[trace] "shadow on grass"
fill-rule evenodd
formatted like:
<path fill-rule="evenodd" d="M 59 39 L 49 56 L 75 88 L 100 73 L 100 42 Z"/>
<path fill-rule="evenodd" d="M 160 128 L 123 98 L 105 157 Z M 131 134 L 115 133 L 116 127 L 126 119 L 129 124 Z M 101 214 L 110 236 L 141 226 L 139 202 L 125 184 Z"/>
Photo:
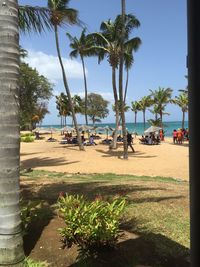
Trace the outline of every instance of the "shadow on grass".
<path fill-rule="evenodd" d="M 119 195 L 125 196 L 131 193 L 135 193 L 143 191 L 150 191 L 148 190 L 154 191 L 167 190 L 161 187 L 153 187 L 137 186 L 139 185 L 132 186 L 124 184 L 120 185 L 110 185 L 105 182 L 93 182 L 69 183 L 60 181 L 62 182 L 47 183 L 43 184 L 38 182 L 36 190 L 33 190 L 33 187 L 36 187 L 36 185 L 30 183 L 21 185 L 22 195 L 25 199 L 41 199 L 46 201 L 50 204 L 55 203 L 60 193 L 61 192 L 69 194 L 82 194 L 86 197 L 91 200 L 95 198 L 99 194 L 106 198 L 106 197 L 110 197 L 114 196 Z M 169 196 L 165 197 L 161 196 L 162 197 L 150 197 L 130 200 L 136 203 L 149 202 L 157 202 L 170 199 L 175 199 L 183 197 L 181 196 Z"/>
<path fill-rule="evenodd" d="M 98 253 L 95 258 L 91 257 L 84 260 L 78 259 L 78 261 L 75 260 L 67 267 L 133 267 L 138 264 L 156 267 L 188 267 L 191 265 L 186 261 L 189 254 L 189 249 L 166 237 L 160 234 L 142 232 L 137 232 L 137 222 L 132 219 L 121 224 L 120 228 L 128 234 L 126 238 L 122 238 L 118 243 L 116 249 L 103 251 Z M 105 182 L 101 182 L 69 183 L 64 182 L 48 183 L 42 184 L 42 182 L 36 186 L 32 184 L 22 185 L 22 196 L 26 199 L 40 199 L 45 201 L 50 205 L 55 203 L 60 192 L 66 192 L 70 194 L 82 194 L 89 199 L 94 199 L 96 195 L 100 194 L 106 197 L 113 196 L 120 193 L 124 195 L 134 193 L 151 190 L 165 190 L 165 188 L 159 187 L 136 186 L 124 185 L 110 185 Z M 39 239 L 44 228 L 50 221 L 51 217 L 48 218 L 38 225 L 34 224 L 30 234 L 25 241 L 25 247 L 26 255 L 28 255 Z M 182 198 L 183 196 L 172 196 L 150 197 L 140 198 L 130 200 L 134 203 L 153 202 L 157 202 L 165 200 Z M 134 228 L 134 233 L 130 232 Z M 34 191 L 32 187 L 36 187 Z M 27 246 L 27 241 L 30 242 Z"/>
<path fill-rule="evenodd" d="M 26 233 L 23 238 L 24 248 L 25 255 L 29 255 L 32 250 L 39 239 L 43 231 L 43 230 L 49 223 L 53 217 L 54 215 L 52 210 L 49 206 L 49 205 L 44 206 L 46 207 L 43 206 L 39 209 L 37 211 L 37 217 L 34 218 L 30 224 L 27 231 L 27 235 Z"/>
<path fill-rule="evenodd" d="M 39 167 L 52 166 L 58 166 L 71 164 L 80 162 L 78 161 L 68 161 L 64 158 L 57 158 L 55 159 L 47 157 L 42 157 L 44 158 L 38 157 L 34 157 L 34 158 L 23 160 L 22 159 L 20 168 L 23 169 Z"/>
<path fill-rule="evenodd" d="M 79 260 L 75 263 L 71 264 L 70 267 L 133 267 L 139 265 L 149 266 L 156 267 L 188 267 L 191 265 L 188 261 L 189 250 L 185 247 L 162 235 L 158 234 L 148 233 L 150 234 L 143 234 L 135 238 L 130 238 L 126 240 L 119 242 L 114 250 L 102 251 L 97 253 L 96 257 L 89 257 L 83 260 Z M 169 247 L 173 253 L 169 252 Z"/>

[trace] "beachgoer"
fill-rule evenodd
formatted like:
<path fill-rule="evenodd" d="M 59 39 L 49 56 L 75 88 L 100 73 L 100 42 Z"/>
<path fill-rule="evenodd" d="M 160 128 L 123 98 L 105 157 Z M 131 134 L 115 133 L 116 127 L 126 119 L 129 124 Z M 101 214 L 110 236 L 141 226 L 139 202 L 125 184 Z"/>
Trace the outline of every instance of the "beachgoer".
<path fill-rule="evenodd" d="M 164 132 L 162 128 L 159 132 L 161 142 L 162 141 L 164 141 Z"/>
<path fill-rule="evenodd" d="M 177 134 L 177 140 L 178 144 L 182 144 L 183 136 L 182 129 L 178 129 Z"/>
<path fill-rule="evenodd" d="M 135 151 L 132 145 L 133 141 L 133 139 L 132 135 L 128 132 L 127 133 L 127 150 L 129 145 L 130 146 L 132 150 L 133 154 Z"/>
<path fill-rule="evenodd" d="M 172 135 L 173 133 L 173 142 L 174 144 L 177 143 L 177 131 L 178 130 L 174 129 Z"/>

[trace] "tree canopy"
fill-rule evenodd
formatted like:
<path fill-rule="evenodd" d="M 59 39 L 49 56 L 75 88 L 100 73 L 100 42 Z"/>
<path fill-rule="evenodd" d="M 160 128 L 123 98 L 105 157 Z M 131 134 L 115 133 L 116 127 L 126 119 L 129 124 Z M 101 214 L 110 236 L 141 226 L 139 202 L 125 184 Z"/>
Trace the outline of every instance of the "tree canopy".
<path fill-rule="evenodd" d="M 44 76 L 39 74 L 37 70 L 32 68 L 26 63 L 20 63 L 20 67 L 19 88 L 19 92 L 20 114 L 20 125 L 21 129 L 25 129 L 33 127 L 33 120 L 34 116 L 38 116 L 40 122 L 44 117 L 47 112 L 48 113 L 47 105 L 48 101 L 52 95 L 53 86 Z"/>

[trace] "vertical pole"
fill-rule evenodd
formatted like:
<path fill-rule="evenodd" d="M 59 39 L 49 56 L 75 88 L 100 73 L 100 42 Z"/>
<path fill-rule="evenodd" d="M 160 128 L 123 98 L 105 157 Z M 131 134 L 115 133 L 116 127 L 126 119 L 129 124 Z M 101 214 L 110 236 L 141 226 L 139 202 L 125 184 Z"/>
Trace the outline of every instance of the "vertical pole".
<path fill-rule="evenodd" d="M 200 267 L 200 255 L 199 251 L 200 235 L 200 204 L 199 200 L 200 188 L 200 159 L 199 161 L 200 149 L 199 129 L 200 121 L 200 56 L 200 23 L 199 19 L 200 9 L 199 0 L 187 0 L 187 9 L 188 21 L 187 19 L 188 27 L 188 77 L 189 99 L 189 135 L 190 133 L 189 157 L 190 189 L 190 213 L 191 229 L 190 233 L 191 241 L 191 267 Z"/>

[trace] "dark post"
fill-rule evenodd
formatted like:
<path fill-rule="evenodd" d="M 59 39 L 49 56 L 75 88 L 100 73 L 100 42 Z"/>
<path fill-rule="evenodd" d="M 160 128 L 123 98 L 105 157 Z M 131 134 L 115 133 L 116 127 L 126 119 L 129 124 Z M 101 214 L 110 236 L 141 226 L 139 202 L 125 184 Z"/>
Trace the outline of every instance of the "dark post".
<path fill-rule="evenodd" d="M 187 0 L 188 16 L 188 61 L 187 59 L 188 67 L 188 74 L 189 102 L 189 131 L 190 135 L 189 146 L 189 156 L 190 188 L 190 209 L 191 233 L 190 231 L 191 239 L 191 267 L 200 267 L 200 249 L 199 251 L 200 235 L 200 195 L 200 137 L 199 127 L 200 125 L 200 22 L 199 18 L 200 14 L 200 5 L 199 0 Z"/>

